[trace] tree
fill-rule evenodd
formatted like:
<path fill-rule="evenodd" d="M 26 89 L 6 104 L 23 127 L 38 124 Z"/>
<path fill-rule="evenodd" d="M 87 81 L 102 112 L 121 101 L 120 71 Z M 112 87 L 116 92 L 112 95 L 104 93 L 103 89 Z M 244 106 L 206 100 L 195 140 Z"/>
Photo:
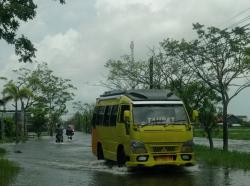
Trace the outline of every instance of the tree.
<path fill-rule="evenodd" d="M 210 100 L 206 99 L 205 99 L 203 103 L 204 105 L 200 110 L 200 116 L 199 114 L 200 121 L 204 128 L 206 133 L 207 133 L 207 137 L 209 141 L 210 147 L 210 149 L 213 149 L 214 145 L 213 144 L 212 135 L 213 127 L 214 129 L 217 125 L 216 120 L 216 110 L 214 105 Z"/>
<path fill-rule="evenodd" d="M 31 41 L 23 35 L 20 37 L 17 36 L 17 31 L 22 21 L 26 22 L 33 19 L 36 15 L 36 10 L 37 6 L 34 2 L 33 0 L 2 0 L 4 1 L 0 1 L 0 39 L 4 39 L 7 43 L 15 46 L 15 53 L 20 57 L 18 61 L 27 62 L 32 62 L 32 58 L 35 57 L 35 52 L 36 50 Z M 65 3 L 65 0 L 60 0 L 61 4 Z"/>
<path fill-rule="evenodd" d="M 40 137 L 43 130 L 46 129 L 46 125 L 48 121 L 48 118 L 46 117 L 48 113 L 48 111 L 45 106 L 44 103 L 40 102 L 35 104 L 29 110 L 31 114 L 31 120 L 33 128 L 34 129 L 36 133 L 38 138 Z"/>
<path fill-rule="evenodd" d="M 35 93 L 34 100 L 37 102 L 42 102 L 48 110 L 48 117 L 49 119 L 48 130 L 51 136 L 52 135 L 56 125 L 56 123 L 60 122 L 60 117 L 67 112 L 67 110 L 66 103 L 72 100 L 73 100 L 74 93 L 72 91 L 76 89 L 71 83 L 71 79 L 64 79 L 53 75 L 53 71 L 49 69 L 47 64 L 43 63 L 38 65 L 37 69 L 33 71 L 29 77 L 30 85 L 29 85 Z"/>
<path fill-rule="evenodd" d="M 94 110 L 95 104 L 83 103 L 80 101 L 73 103 L 73 108 L 77 111 L 74 116 L 70 119 L 72 123 L 74 120 L 75 124 L 75 128 L 79 130 L 83 131 L 87 133 L 90 133 L 91 131 L 91 123 Z"/>
<path fill-rule="evenodd" d="M 48 130 L 51 136 L 53 133 L 56 123 L 60 122 L 60 117 L 67 112 L 66 103 L 72 100 L 74 95 L 72 91 L 76 89 L 71 83 L 71 80 L 58 77 L 54 75 L 52 70 L 49 69 L 47 63 L 43 63 L 37 65 L 36 69 L 32 71 L 32 70 L 25 68 L 21 68 L 13 72 L 17 73 L 18 77 L 16 81 L 16 84 L 21 87 L 26 87 L 32 91 L 32 96 L 30 96 L 25 99 L 21 99 L 22 106 L 25 110 L 29 109 L 34 106 L 39 105 L 42 109 L 47 111 L 48 117 Z"/>
<path fill-rule="evenodd" d="M 16 133 L 16 143 L 20 142 L 19 141 L 19 136 L 18 138 L 19 134 L 18 125 L 17 119 L 18 119 L 17 117 L 18 113 L 17 106 L 18 108 L 17 104 L 19 97 L 18 90 L 17 88 L 13 83 L 9 82 L 9 83 L 5 85 L 5 87 L 3 91 L 3 93 L 8 95 L 9 96 L 13 99 L 14 99 L 15 113 L 15 123 L 16 131 L 15 129 Z"/>
<path fill-rule="evenodd" d="M 140 88 L 144 88 L 145 86 L 149 86 L 149 72 L 148 65 L 143 61 L 132 61 L 131 56 L 127 55 L 123 55 L 120 60 L 110 59 L 105 65 L 105 66 L 109 71 L 108 77 L 107 78 L 107 82 L 102 82 L 103 85 L 107 87 L 113 89 L 123 89 Z"/>
<path fill-rule="evenodd" d="M 4 120 L 5 107 L 6 103 L 10 101 L 12 98 L 11 96 L 3 96 L 2 100 L 1 98 L 0 101 L 0 106 L 4 107 L 3 108 L 3 110 L 1 112 L 1 121 L 0 119 L 1 127 L 1 139 L 3 140 L 5 137 L 5 118 Z"/>
<path fill-rule="evenodd" d="M 153 81 L 153 88 L 162 89 L 169 89 L 181 98 L 185 105 L 190 117 L 192 116 L 192 111 L 195 109 L 199 110 L 203 112 L 207 106 L 216 105 L 220 100 L 215 91 L 211 90 L 208 86 L 201 81 L 185 61 L 174 56 L 169 56 L 165 51 L 162 46 L 157 53 L 156 50 L 151 50 L 151 54 L 153 61 L 152 77 Z M 107 82 L 107 85 L 111 85 L 109 87 L 122 89 L 133 88 L 150 88 L 149 65 L 149 61 L 135 61 L 131 64 L 130 56 L 126 55 L 127 57 L 120 60 L 109 60 L 106 65 L 109 71 Z M 215 126 L 211 123 L 203 122 L 204 128 L 209 140 L 211 148 L 213 147 L 212 135 L 212 131 Z M 214 109 L 213 115 L 215 115 L 216 109 Z"/>
<path fill-rule="evenodd" d="M 3 106 L 3 110 L 2 111 L 0 120 L 1 126 L 1 139 L 4 139 L 5 137 L 5 126 L 4 117 L 3 115 L 5 110 L 5 106 L 9 99 L 8 97 L 6 100 L 6 96 L 5 98 L 4 94 L 2 99 L 0 99 L 0 106 Z M 6 80 L 8 79 L 4 77 L 0 77 L 0 80 Z"/>
<path fill-rule="evenodd" d="M 16 135 L 16 140 L 17 144 L 19 142 L 20 128 L 18 124 L 18 100 L 22 99 L 26 97 L 31 94 L 31 92 L 28 88 L 24 87 L 20 88 L 15 85 L 12 81 L 9 81 L 8 83 L 4 85 L 4 88 L 3 93 L 14 100 L 15 113 L 15 117 Z M 24 127 L 23 126 L 23 122 L 22 125 L 21 129 L 23 132 Z M 22 111 L 22 112 L 23 113 L 25 111 Z M 21 108 L 23 109 L 23 107 Z"/>
<path fill-rule="evenodd" d="M 178 41 L 169 39 L 164 40 L 161 45 L 164 49 L 167 56 L 176 58 L 185 62 L 201 81 L 218 94 L 222 102 L 223 112 L 223 148 L 226 152 L 228 149 L 228 127 L 226 118 L 227 116 L 228 103 L 244 89 L 250 86 L 250 81 L 246 79 L 250 69 L 250 49 L 248 48 L 250 41 L 249 34 L 245 27 L 237 27 L 231 30 L 225 29 L 222 30 L 215 27 L 209 27 L 205 30 L 203 25 L 198 23 L 193 25 L 193 29 L 197 32 L 198 37 L 196 40 L 188 42 L 183 39 L 182 41 Z"/>

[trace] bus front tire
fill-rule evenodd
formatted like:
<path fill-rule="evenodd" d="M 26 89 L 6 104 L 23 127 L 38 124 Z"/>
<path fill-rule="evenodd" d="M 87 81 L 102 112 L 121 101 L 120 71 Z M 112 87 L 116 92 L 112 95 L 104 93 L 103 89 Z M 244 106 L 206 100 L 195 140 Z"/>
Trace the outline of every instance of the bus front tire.
<path fill-rule="evenodd" d="M 118 167 L 123 167 L 124 166 L 126 162 L 126 158 L 125 153 L 123 148 L 122 147 L 118 149 L 117 158 L 117 163 Z"/>
<path fill-rule="evenodd" d="M 104 156 L 102 146 L 101 144 L 98 144 L 97 153 L 97 159 L 100 160 L 104 160 Z"/>

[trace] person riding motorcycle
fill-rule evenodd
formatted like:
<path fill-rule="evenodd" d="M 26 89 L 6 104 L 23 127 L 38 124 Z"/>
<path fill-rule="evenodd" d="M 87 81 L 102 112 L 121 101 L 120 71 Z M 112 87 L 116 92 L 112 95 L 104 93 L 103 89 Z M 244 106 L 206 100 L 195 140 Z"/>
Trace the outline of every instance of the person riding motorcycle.
<path fill-rule="evenodd" d="M 66 130 L 66 134 L 68 137 L 68 139 L 72 140 L 72 136 L 74 135 L 74 131 L 73 127 L 69 125 Z"/>
<path fill-rule="evenodd" d="M 56 142 L 58 143 L 63 142 L 63 129 L 60 124 L 58 124 L 55 133 L 56 131 Z"/>

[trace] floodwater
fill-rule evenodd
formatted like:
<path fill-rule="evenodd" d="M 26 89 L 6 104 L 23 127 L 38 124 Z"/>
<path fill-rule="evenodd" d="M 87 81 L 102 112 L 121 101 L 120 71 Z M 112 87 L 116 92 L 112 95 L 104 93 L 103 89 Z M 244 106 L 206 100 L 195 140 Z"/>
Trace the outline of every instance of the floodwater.
<path fill-rule="evenodd" d="M 135 170 L 131 171 L 124 167 L 119 169 L 116 165 L 102 161 L 97 161 L 91 152 L 91 136 L 89 135 L 77 132 L 71 141 L 66 141 L 61 144 L 56 144 L 54 138 L 50 137 L 44 137 L 40 140 L 36 139 L 32 139 L 25 143 L 16 145 L 12 144 L 6 144 L 2 145 L 8 150 L 8 158 L 18 163 L 22 168 L 15 181 L 12 186 L 128 186 L 197 186 L 232 186 L 250 186 L 250 172 L 239 170 L 234 170 L 222 168 L 212 168 L 199 164 L 193 167 L 181 168 L 167 167 L 169 168 L 156 168 Z M 21 153 L 14 153 L 20 149 Z"/>
<path fill-rule="evenodd" d="M 229 150 L 233 151 L 234 150 L 242 152 L 245 152 L 250 153 L 250 141 L 248 140 L 230 140 L 229 138 Z M 204 145 L 209 146 L 209 143 L 207 138 L 195 137 L 194 139 L 194 143 L 196 144 L 200 144 Z M 223 143 L 222 139 L 214 138 L 213 139 L 214 147 L 216 147 L 222 149 L 223 145 Z"/>

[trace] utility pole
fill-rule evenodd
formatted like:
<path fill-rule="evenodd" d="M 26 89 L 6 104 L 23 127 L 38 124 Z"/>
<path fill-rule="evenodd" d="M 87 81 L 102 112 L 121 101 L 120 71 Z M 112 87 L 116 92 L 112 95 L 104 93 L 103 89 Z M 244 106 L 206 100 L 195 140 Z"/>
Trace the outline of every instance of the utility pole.
<path fill-rule="evenodd" d="M 153 83 L 153 57 L 154 56 L 150 57 L 149 62 L 149 80 L 150 82 L 149 81 L 150 85 L 150 89 L 153 89 L 154 88 Z"/>
<path fill-rule="evenodd" d="M 134 62 L 134 42 L 132 40 L 130 44 L 131 54 L 131 60 L 133 64 Z"/>
<path fill-rule="evenodd" d="M 132 41 L 130 42 L 131 56 L 131 61 L 130 68 L 130 72 L 132 72 L 133 68 L 132 70 L 134 63 L 134 42 Z M 133 82 L 132 89 L 135 89 L 135 85 Z"/>

